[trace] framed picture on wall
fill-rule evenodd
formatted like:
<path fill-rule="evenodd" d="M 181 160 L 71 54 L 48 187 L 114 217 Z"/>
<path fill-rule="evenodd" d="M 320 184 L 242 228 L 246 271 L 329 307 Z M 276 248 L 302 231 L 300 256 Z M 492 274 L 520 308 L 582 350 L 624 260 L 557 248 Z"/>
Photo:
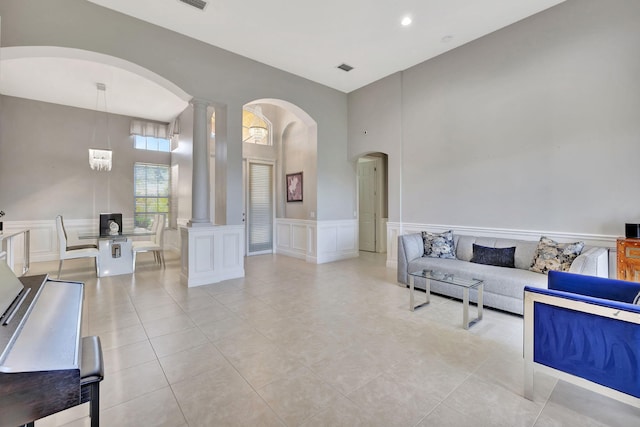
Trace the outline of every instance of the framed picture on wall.
<path fill-rule="evenodd" d="M 303 172 L 296 172 L 298 173 L 286 174 L 287 202 L 303 202 Z"/>

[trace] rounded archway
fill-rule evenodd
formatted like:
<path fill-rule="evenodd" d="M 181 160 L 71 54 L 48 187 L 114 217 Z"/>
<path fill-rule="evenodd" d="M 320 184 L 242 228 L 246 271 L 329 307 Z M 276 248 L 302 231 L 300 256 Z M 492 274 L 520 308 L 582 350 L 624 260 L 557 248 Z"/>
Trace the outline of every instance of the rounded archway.
<path fill-rule="evenodd" d="M 1 47 L 0 54 L 2 71 L 1 88 L 5 95 L 92 110 L 97 109 L 95 88 L 97 82 L 103 83 L 107 86 L 109 94 L 109 113 L 168 122 L 183 111 L 192 97 L 172 82 L 157 74 L 132 62 L 108 55 L 80 49 L 50 46 Z"/>
<path fill-rule="evenodd" d="M 270 246 L 273 250 L 277 250 L 275 242 L 290 241 L 278 237 L 276 234 L 289 227 L 291 221 L 315 221 L 317 212 L 317 125 L 311 116 L 299 107 L 287 101 L 276 99 L 258 99 L 243 105 L 243 154 L 245 191 L 244 198 L 246 216 L 247 254 L 264 253 L 266 247 Z M 300 245 L 303 249 L 308 246 Z"/>
<path fill-rule="evenodd" d="M 315 219 L 317 210 L 317 123 L 309 114 L 297 105 L 281 99 L 266 98 L 254 100 L 245 104 L 245 108 L 259 108 L 262 115 L 270 122 L 272 131 L 272 148 L 260 147 L 250 144 L 243 144 L 243 158 L 267 158 L 273 160 L 275 165 L 275 214 L 276 218 L 305 219 Z M 302 200 L 292 200 L 287 198 L 286 175 L 301 173 L 303 177 Z"/>

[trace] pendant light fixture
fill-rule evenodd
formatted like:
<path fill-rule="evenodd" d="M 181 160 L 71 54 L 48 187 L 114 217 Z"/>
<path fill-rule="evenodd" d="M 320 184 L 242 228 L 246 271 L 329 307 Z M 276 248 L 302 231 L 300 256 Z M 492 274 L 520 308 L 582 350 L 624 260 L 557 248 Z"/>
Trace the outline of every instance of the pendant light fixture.
<path fill-rule="evenodd" d="M 261 106 L 258 105 L 246 110 L 249 110 L 253 115 L 253 119 L 248 129 L 249 138 L 253 140 L 254 143 L 260 144 L 268 135 L 268 130 L 265 125 L 264 116 L 263 117 Z"/>
<path fill-rule="evenodd" d="M 107 149 L 103 149 L 89 148 L 89 163 L 92 170 L 101 171 L 111 171 L 112 167 L 112 160 L 113 154 L 111 149 L 109 131 L 109 120 L 107 107 L 106 90 L 106 85 L 103 83 L 97 83 L 96 110 L 98 112 L 98 108 L 100 93 L 102 92 L 104 100 L 105 121 L 106 125 L 105 129 L 107 142 Z M 95 145 L 97 125 L 97 118 L 94 128 L 92 145 Z"/>

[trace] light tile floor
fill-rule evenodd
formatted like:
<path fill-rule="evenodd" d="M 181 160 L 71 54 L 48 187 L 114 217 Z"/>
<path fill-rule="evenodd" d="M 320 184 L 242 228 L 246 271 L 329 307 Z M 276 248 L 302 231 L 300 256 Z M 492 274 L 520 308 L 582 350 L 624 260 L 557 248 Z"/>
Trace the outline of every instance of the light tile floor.
<path fill-rule="evenodd" d="M 101 335 L 107 374 L 101 386 L 101 420 L 103 426 L 396 426 L 640 426 L 640 410 L 538 373 L 534 402 L 523 399 L 522 317 L 485 309 L 484 319 L 467 331 L 461 329 L 462 302 L 433 295 L 431 305 L 411 313 L 408 308 L 408 289 L 397 285 L 394 271 L 385 267 L 385 255 L 363 253 L 356 259 L 320 265 L 282 256 L 265 255 L 245 259 L 246 278 L 190 289 L 180 284 L 179 258 L 167 254 L 167 268 L 163 270 L 141 255 L 136 274 L 96 279 L 89 260 L 66 261 L 62 279 L 85 281 L 83 333 Z M 89 426 L 88 405 L 82 405 L 38 421 L 35 426 Z M 30 274 L 56 271 L 57 263 L 34 263 Z"/>

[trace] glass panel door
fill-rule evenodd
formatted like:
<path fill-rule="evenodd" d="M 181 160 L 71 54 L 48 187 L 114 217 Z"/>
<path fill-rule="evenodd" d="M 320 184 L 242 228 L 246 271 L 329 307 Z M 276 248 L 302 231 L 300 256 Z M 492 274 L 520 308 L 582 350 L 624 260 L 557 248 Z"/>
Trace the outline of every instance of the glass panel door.
<path fill-rule="evenodd" d="M 273 164 L 255 163 L 250 162 L 248 174 L 248 212 L 247 239 L 248 255 L 253 255 L 265 253 L 271 253 L 273 249 L 273 220 L 274 214 L 273 191 Z"/>

